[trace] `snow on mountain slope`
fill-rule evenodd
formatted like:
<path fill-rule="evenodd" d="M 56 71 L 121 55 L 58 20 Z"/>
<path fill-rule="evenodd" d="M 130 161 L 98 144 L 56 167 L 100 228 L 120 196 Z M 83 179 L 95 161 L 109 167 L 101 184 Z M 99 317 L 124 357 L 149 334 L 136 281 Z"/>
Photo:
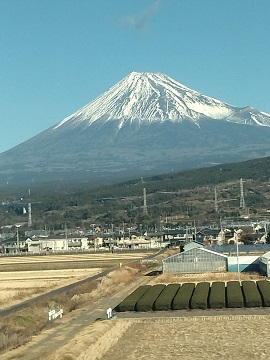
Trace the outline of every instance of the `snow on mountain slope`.
<path fill-rule="evenodd" d="M 211 97 L 206 96 L 183 85 L 169 77 L 160 73 L 143 72 L 143 73 L 133 72 L 117 83 L 104 93 L 78 111 L 59 122 L 53 129 L 58 129 L 62 127 L 73 127 L 79 125 L 86 128 L 97 121 L 104 123 L 111 120 L 119 120 L 118 126 L 119 130 L 127 121 L 148 122 L 162 122 L 166 120 L 177 122 L 188 119 L 197 123 L 203 118 L 222 119 L 238 123 L 270 126 L 270 115 L 251 108 L 239 108 L 229 105 Z"/>
<path fill-rule="evenodd" d="M 236 122 L 240 124 L 253 125 L 266 126 L 270 126 L 270 114 L 265 113 L 259 111 L 254 108 L 248 106 L 248 107 L 241 108 L 240 110 L 231 116 L 230 117 L 229 121 Z"/>
<path fill-rule="evenodd" d="M 52 127 L 0 155 L 0 183 L 30 181 L 49 181 L 70 180 L 111 181 L 112 177 L 118 179 L 146 176 L 205 166 L 215 163 L 236 162 L 261 157 L 270 156 L 269 142 L 270 132 L 270 115 L 259 111 L 251 107 L 238 108 L 201 94 L 160 73 L 139 73 L 133 72 L 83 108 Z"/>

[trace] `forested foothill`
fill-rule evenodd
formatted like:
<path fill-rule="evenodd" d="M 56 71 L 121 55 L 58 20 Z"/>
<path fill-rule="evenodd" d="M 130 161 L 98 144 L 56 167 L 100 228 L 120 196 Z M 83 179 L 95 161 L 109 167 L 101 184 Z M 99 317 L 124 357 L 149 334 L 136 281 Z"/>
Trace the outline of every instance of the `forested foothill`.
<path fill-rule="evenodd" d="M 245 217 L 257 219 L 264 219 L 269 216 L 270 210 L 269 200 L 270 196 L 270 157 L 237 163 L 218 165 L 200 169 L 154 176 L 111 184 L 96 184 L 89 182 L 68 183 L 63 180 L 55 183 L 26 184 L 20 187 L 8 183 L 0 188 L 0 222 L 1 226 L 28 221 L 28 204 L 31 203 L 33 229 L 48 228 L 46 229 L 80 228 L 89 229 L 93 224 L 105 227 L 123 228 L 127 227 L 140 228 L 140 230 L 149 230 L 160 229 L 164 226 L 184 226 L 195 221 L 197 225 L 206 225 L 219 224 L 221 218 L 237 220 Z M 246 207 L 240 208 L 240 179 L 243 179 L 243 193 Z M 144 190 L 146 203 L 144 202 Z"/>

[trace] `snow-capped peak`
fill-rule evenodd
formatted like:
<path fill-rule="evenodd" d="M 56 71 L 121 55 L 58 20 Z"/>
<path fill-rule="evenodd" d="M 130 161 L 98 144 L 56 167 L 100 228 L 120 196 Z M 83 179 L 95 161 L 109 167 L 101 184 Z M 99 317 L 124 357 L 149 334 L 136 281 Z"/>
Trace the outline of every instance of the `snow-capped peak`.
<path fill-rule="evenodd" d="M 94 100 L 70 116 L 64 119 L 53 128 L 58 128 L 65 124 L 71 126 L 75 126 L 82 123 L 86 127 L 99 120 L 106 122 L 112 120 L 119 120 L 118 128 L 121 128 L 126 121 L 152 122 L 169 120 L 172 121 L 180 121 L 184 119 L 188 119 L 197 122 L 202 118 L 225 119 L 236 122 L 252 123 L 270 126 L 270 115 L 261 113 L 256 110 L 247 117 L 246 121 L 238 118 L 242 109 L 234 107 L 211 97 L 206 96 L 183 85 L 169 77 L 161 73 L 145 72 L 132 72 Z"/>

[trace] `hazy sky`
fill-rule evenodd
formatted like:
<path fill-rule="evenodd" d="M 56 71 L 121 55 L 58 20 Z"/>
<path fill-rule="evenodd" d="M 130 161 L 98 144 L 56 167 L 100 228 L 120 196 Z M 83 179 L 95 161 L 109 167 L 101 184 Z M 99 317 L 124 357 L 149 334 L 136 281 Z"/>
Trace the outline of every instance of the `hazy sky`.
<path fill-rule="evenodd" d="M 250 105 L 262 111 L 270 112 L 270 0 L 73 0 L 0 0 L 0 80 L 1 128 L 0 153 L 26 140 L 53 125 L 91 101 L 133 71 L 162 72 L 189 87 L 202 93 L 239 107 Z"/>

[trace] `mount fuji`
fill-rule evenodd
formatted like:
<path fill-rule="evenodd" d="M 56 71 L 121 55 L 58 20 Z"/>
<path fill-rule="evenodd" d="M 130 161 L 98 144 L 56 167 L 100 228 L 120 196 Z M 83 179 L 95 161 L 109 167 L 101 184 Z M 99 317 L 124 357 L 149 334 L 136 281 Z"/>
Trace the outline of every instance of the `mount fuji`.
<path fill-rule="evenodd" d="M 207 166 L 212 164 L 241 161 L 270 155 L 269 139 L 270 133 L 270 114 L 259 111 L 249 106 L 241 108 L 233 106 L 193 90 L 163 74 L 146 72 L 142 73 L 133 72 L 84 107 L 43 132 L 5 152 L 0 154 L 0 183 L 7 182 L 65 180 L 113 181 Z"/>

